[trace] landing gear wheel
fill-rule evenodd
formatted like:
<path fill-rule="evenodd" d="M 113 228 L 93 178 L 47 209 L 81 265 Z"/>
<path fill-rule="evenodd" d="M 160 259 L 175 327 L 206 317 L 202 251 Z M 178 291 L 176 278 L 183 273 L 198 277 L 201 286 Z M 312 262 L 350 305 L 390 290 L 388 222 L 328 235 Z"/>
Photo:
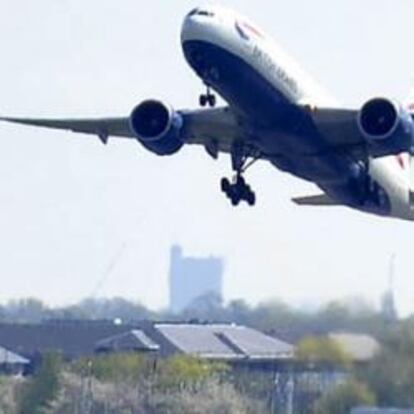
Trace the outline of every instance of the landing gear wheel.
<path fill-rule="evenodd" d="M 256 196 L 254 192 L 250 190 L 249 190 L 247 194 L 246 195 L 245 199 L 249 206 L 255 206 L 256 202 Z"/>
<path fill-rule="evenodd" d="M 213 108 L 214 107 L 216 106 L 217 101 L 216 96 L 211 92 L 211 88 L 208 84 L 207 86 L 206 84 L 207 90 L 205 94 L 200 95 L 199 99 L 199 103 L 201 107 L 206 107 L 207 105 Z"/>
<path fill-rule="evenodd" d="M 199 96 L 199 103 L 201 107 L 206 107 L 207 105 L 211 107 L 215 107 L 217 102 L 216 96 L 212 94 L 208 95 L 209 94 L 205 95 L 204 94 Z"/>
<path fill-rule="evenodd" d="M 216 104 L 217 100 L 215 95 L 211 94 L 207 96 L 207 100 L 210 107 L 212 107 L 212 108 L 216 106 Z"/>
<path fill-rule="evenodd" d="M 227 178 L 223 178 L 221 181 L 221 188 L 222 192 L 224 192 L 227 196 L 229 193 L 231 188 L 231 184 L 229 180 Z"/>
<path fill-rule="evenodd" d="M 237 194 L 231 194 L 230 196 L 231 204 L 235 207 L 239 205 L 241 200 L 239 195 Z"/>
<path fill-rule="evenodd" d="M 233 206 L 238 206 L 241 201 L 245 201 L 249 206 L 254 206 L 256 203 L 256 196 L 255 194 L 242 176 L 238 175 L 232 183 L 226 178 L 222 179 L 220 184 L 222 192 L 229 198 Z"/>
<path fill-rule="evenodd" d="M 262 157 L 262 155 L 258 149 L 249 147 L 244 142 L 234 142 L 231 148 L 231 153 L 232 169 L 236 173 L 231 182 L 226 178 L 221 179 L 221 189 L 230 200 L 233 206 L 238 206 L 241 201 L 245 201 L 249 206 L 254 206 L 256 203 L 256 195 L 249 184 L 248 185 L 243 175 L 247 169 L 251 167 L 254 163 Z"/>
<path fill-rule="evenodd" d="M 208 98 L 207 95 L 200 95 L 199 99 L 199 103 L 201 107 L 206 107 L 208 102 Z"/>

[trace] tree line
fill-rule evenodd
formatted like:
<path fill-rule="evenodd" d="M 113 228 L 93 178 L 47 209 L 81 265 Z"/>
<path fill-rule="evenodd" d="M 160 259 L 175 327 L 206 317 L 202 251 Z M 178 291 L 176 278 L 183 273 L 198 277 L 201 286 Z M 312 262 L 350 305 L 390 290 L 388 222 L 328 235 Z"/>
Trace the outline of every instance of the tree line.
<path fill-rule="evenodd" d="M 151 413 L 155 414 L 170 413 L 206 413 L 217 412 L 241 414 L 264 413 L 283 414 L 287 412 L 283 400 L 277 398 L 274 379 L 266 374 L 235 370 L 228 364 L 206 361 L 181 355 L 166 359 L 153 359 L 146 356 L 133 353 L 100 355 L 71 362 L 65 362 L 56 354 L 46 355 L 40 368 L 32 378 L 0 378 L 0 412 L 13 414 L 120 413 Z M 345 370 L 349 373 L 345 381 L 321 394 L 310 404 L 294 404 L 296 414 L 349 414 L 354 407 L 367 406 L 410 408 L 414 407 L 414 321 L 407 320 L 389 329 L 381 339 L 382 349 L 374 359 L 363 365 L 353 364 L 342 352 L 324 339 L 306 339 L 299 344 L 298 358 L 304 359 L 317 357 L 322 360 L 329 356 L 329 360 L 337 365 L 338 370 Z"/>
<path fill-rule="evenodd" d="M 331 302 L 311 312 L 292 307 L 278 300 L 269 301 L 252 306 L 241 300 L 224 303 L 216 295 L 208 294 L 197 299 L 178 315 L 167 311 L 153 311 L 139 304 L 119 298 L 107 299 L 88 299 L 69 307 L 51 308 L 35 298 L 10 302 L 0 307 L 0 321 L 16 323 L 37 323 L 51 319 L 65 319 L 72 320 L 93 319 L 122 320 L 125 324 L 140 320 L 169 321 L 229 322 L 247 325 L 297 344 L 297 359 L 328 362 L 340 371 L 348 372 L 347 381 L 321 396 L 304 412 L 316 414 L 348 414 L 351 408 L 360 405 L 377 405 L 381 407 L 414 408 L 414 317 L 402 318 L 391 323 L 381 312 L 360 299 Z M 246 381 L 242 381 L 242 376 L 233 374 L 223 365 L 207 365 L 202 361 L 185 358 L 162 362 L 156 369 L 139 355 L 113 355 L 77 362 L 69 367 L 51 357 L 35 377 L 13 385 L 13 392 L 9 380 L 0 381 L 0 400 L 11 401 L 13 395 L 20 395 L 16 406 L 23 407 L 19 412 L 24 413 L 24 407 L 45 406 L 55 407 L 50 412 L 83 412 L 89 401 L 97 412 L 118 413 L 119 405 L 126 404 L 130 409 L 121 412 L 140 412 L 137 407 L 144 407 L 143 412 L 168 412 L 190 412 L 193 404 L 204 404 L 208 413 L 212 401 L 220 407 L 227 407 L 229 412 L 269 412 L 270 401 L 262 395 L 272 395 L 272 378 L 260 383 L 250 373 Z M 345 353 L 322 336 L 333 331 L 342 331 L 371 334 L 380 342 L 381 350 L 373 360 L 362 365 L 353 363 Z M 266 392 L 261 394 L 261 385 Z M 278 412 L 276 404 L 273 412 Z"/>
<path fill-rule="evenodd" d="M 388 322 L 380 311 L 371 306 L 362 299 L 355 298 L 348 300 L 330 302 L 313 311 L 293 307 L 279 300 L 272 300 L 252 306 L 243 300 L 235 300 L 225 303 L 215 294 L 206 294 L 194 300 L 188 307 L 178 314 L 167 310 L 153 311 L 139 303 L 120 298 L 91 298 L 83 300 L 76 304 L 64 307 L 49 307 L 40 300 L 32 298 L 11 301 L 0 306 L 0 322 L 13 323 L 39 323 L 50 320 L 119 320 L 126 324 L 141 320 L 164 321 L 188 321 L 228 323 L 234 323 L 249 326 L 274 335 L 291 342 L 295 342 L 305 335 L 317 335 L 335 331 L 348 331 L 358 333 L 366 333 L 378 336 L 387 328 Z"/>

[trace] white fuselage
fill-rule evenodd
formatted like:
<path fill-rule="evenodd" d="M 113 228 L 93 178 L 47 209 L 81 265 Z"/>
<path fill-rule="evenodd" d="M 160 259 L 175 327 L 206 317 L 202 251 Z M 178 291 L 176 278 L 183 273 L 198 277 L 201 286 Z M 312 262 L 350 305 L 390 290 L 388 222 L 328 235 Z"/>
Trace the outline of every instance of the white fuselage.
<path fill-rule="evenodd" d="M 271 39 L 246 18 L 234 12 L 222 7 L 210 7 L 205 14 L 190 13 L 185 19 L 182 30 L 182 42 L 195 41 L 207 42 L 229 52 L 241 59 L 273 86 L 292 104 L 323 108 L 332 107 L 338 107 L 338 102 L 334 99 L 316 82 L 289 56 Z M 369 173 L 373 180 L 379 183 L 386 193 L 390 201 L 390 215 L 403 219 L 414 220 L 414 214 L 410 204 L 410 158 L 408 154 L 403 154 L 399 157 L 389 156 L 370 160 Z"/>

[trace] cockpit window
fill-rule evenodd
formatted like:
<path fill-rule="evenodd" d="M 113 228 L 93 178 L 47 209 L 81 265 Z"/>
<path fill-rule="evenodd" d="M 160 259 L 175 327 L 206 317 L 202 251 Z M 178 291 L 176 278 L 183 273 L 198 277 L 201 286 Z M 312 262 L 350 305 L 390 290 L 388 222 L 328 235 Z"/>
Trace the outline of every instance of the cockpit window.
<path fill-rule="evenodd" d="M 198 8 L 193 10 L 187 15 L 190 17 L 198 15 L 201 16 L 210 17 L 214 17 L 215 15 L 214 13 L 206 10 L 198 9 Z"/>

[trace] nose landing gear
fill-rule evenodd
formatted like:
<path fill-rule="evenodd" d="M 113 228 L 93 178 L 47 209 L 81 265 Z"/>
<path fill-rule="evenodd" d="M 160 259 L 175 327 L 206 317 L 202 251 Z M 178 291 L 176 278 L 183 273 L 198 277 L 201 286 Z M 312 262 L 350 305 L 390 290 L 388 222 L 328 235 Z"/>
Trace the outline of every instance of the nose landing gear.
<path fill-rule="evenodd" d="M 210 86 L 207 86 L 207 91 L 205 94 L 201 94 L 199 98 L 199 103 L 201 107 L 206 107 L 207 105 L 210 107 L 215 107 L 217 102 L 216 97 L 211 91 L 211 90 Z"/>

